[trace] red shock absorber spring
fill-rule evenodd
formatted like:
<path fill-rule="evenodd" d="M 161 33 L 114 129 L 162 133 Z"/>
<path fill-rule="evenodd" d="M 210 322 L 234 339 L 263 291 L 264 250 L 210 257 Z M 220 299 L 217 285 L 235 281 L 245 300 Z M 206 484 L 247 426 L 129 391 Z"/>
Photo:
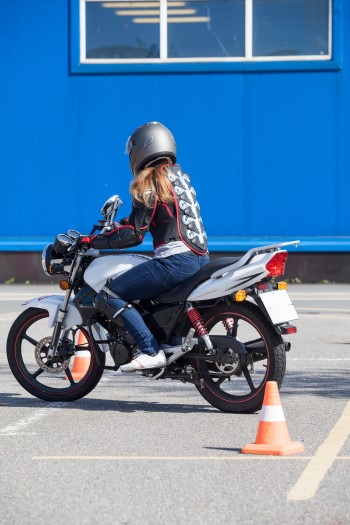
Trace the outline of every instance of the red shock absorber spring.
<path fill-rule="evenodd" d="M 191 308 L 187 310 L 187 314 L 192 324 L 195 329 L 198 336 L 202 337 L 206 335 L 208 335 L 208 331 L 204 324 L 204 322 L 200 313 L 197 308 Z"/>
<path fill-rule="evenodd" d="M 233 318 L 227 318 L 223 320 L 222 323 L 228 333 L 231 332 L 232 329 L 234 325 L 234 321 Z"/>

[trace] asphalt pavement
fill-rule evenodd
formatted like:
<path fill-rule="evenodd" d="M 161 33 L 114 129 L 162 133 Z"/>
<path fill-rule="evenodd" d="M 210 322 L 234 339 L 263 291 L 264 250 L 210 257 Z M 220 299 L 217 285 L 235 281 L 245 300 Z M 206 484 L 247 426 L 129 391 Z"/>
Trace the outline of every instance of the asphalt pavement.
<path fill-rule="evenodd" d="M 241 455 L 242 445 L 254 442 L 259 422 L 259 414 L 241 415 L 222 413 L 207 404 L 192 385 L 169 381 L 151 381 L 138 375 L 106 371 L 98 387 L 85 398 L 73 403 L 49 403 L 32 397 L 16 382 L 8 367 L 5 353 L 8 330 L 21 309 L 20 303 L 31 297 L 59 292 L 56 286 L 0 285 L 0 524 L 70 525 L 74 523 L 127 525 L 142 524 L 238 524 L 254 525 L 295 524 L 350 525 L 349 482 L 350 440 L 350 285 L 290 285 L 289 293 L 301 318 L 296 322 L 298 333 L 287 337 L 293 346 L 287 357 L 287 371 L 280 395 L 291 439 L 304 443 L 305 453 L 285 457 Z"/>

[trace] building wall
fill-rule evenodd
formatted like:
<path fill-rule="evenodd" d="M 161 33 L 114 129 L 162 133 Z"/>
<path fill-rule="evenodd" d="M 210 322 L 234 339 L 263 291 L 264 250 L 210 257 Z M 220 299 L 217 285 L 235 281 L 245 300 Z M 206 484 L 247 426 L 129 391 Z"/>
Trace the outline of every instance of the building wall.
<path fill-rule="evenodd" d="M 0 153 L 2 172 L 2 205 L 0 209 L 0 238 L 17 237 L 32 239 L 39 236 L 49 238 L 71 227 L 86 233 L 100 216 L 100 207 L 111 194 L 118 193 L 124 201 L 121 216 L 128 215 L 130 203 L 128 188 L 130 177 L 127 158 L 123 154 L 126 139 L 136 126 L 151 120 L 160 120 L 172 130 L 177 140 L 179 164 L 190 173 L 198 195 L 207 232 L 210 237 L 237 238 L 263 237 L 274 238 L 336 238 L 349 236 L 349 215 L 348 196 L 350 188 L 349 166 L 350 80 L 350 3 L 346 0 L 335 0 L 334 7 L 339 18 L 337 40 L 342 62 L 342 69 L 330 71 L 282 71 L 134 74 L 71 74 L 70 3 L 63 0 L 18 0 L 0 3 L 0 52 L 1 72 L 0 95 Z"/>

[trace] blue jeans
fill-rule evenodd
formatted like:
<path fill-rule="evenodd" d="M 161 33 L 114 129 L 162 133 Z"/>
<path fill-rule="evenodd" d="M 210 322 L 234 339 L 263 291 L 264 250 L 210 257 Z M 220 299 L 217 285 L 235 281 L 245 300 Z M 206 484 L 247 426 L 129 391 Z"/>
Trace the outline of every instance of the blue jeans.
<path fill-rule="evenodd" d="M 160 259 L 154 258 L 133 268 L 110 282 L 109 286 L 121 299 L 114 299 L 109 297 L 108 301 L 116 310 L 120 309 L 126 301 L 129 302 L 153 297 L 173 288 L 178 284 L 191 276 L 209 262 L 209 255 L 201 256 L 188 252 L 183 253 Z M 126 330 L 130 333 L 142 353 L 153 354 L 159 350 L 159 344 L 144 322 L 138 311 L 134 308 L 124 311 L 122 316 Z"/>

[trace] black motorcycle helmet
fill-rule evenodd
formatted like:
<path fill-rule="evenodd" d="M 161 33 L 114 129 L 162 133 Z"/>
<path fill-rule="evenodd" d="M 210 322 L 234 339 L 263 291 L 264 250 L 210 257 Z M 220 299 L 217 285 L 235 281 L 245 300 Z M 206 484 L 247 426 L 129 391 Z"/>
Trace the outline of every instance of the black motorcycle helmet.
<path fill-rule="evenodd" d="M 158 122 L 149 122 L 137 128 L 131 136 L 127 140 L 125 153 L 129 156 L 131 171 L 135 174 L 139 171 L 152 164 L 154 161 L 162 159 L 170 159 L 174 164 L 176 161 L 176 142 L 170 130 L 162 124 Z"/>

